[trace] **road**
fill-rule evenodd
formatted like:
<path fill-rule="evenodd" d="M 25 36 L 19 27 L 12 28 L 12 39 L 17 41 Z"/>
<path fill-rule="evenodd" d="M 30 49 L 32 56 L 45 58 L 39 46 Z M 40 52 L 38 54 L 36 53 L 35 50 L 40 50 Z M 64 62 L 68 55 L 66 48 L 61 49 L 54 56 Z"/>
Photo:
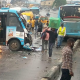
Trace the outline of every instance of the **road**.
<path fill-rule="evenodd" d="M 48 13 L 50 13 L 50 17 L 58 17 L 58 10 L 55 11 L 51 10 L 49 11 L 45 9 L 41 9 L 43 10 L 40 10 L 40 14 L 43 16 L 46 16 L 46 13 L 50 12 Z"/>
<path fill-rule="evenodd" d="M 0 53 L 0 80 L 40 80 L 50 69 L 51 68 L 59 63 L 59 61 L 62 55 L 61 53 L 61 49 L 59 49 L 57 50 L 54 46 L 53 51 L 53 56 L 51 61 L 48 60 L 48 52 L 43 54 L 41 53 L 43 52 L 35 52 L 23 51 L 25 50 L 21 51 L 17 51 L 13 52 L 8 49 L 8 47 L 4 46 L 2 46 L 2 51 L 4 52 Z M 40 37 L 40 36 L 37 38 L 35 40 L 33 36 L 33 46 L 35 46 L 39 47 L 43 44 L 42 43 L 39 37 Z M 53 13 L 54 12 L 50 13 L 52 17 L 55 17 L 55 14 L 57 18 L 57 12 L 59 11 L 56 11 Z M 41 14 L 44 14 L 45 12 L 46 11 L 42 11 Z M 66 44 L 64 43 L 62 47 Z"/>
<path fill-rule="evenodd" d="M 53 56 L 51 61 L 48 60 L 48 52 L 43 54 L 41 53 L 43 52 L 37 52 L 23 51 L 25 50 L 21 51 L 17 51 L 13 52 L 8 49 L 8 47 L 4 46 L 2 46 L 2 51 L 4 52 L 0 53 L 0 80 L 26 80 L 24 79 L 29 80 L 40 80 L 50 69 L 51 68 L 54 66 L 56 66 L 59 62 L 62 55 L 61 53 L 61 49 L 59 49 L 57 50 L 54 45 L 53 52 Z M 35 46 L 40 47 L 42 42 L 41 41 L 38 37 L 37 39 L 33 39 L 35 40 L 33 44 L 33 46 Z M 66 44 L 64 43 L 62 47 Z M 24 58 L 25 57 L 27 58 Z"/>

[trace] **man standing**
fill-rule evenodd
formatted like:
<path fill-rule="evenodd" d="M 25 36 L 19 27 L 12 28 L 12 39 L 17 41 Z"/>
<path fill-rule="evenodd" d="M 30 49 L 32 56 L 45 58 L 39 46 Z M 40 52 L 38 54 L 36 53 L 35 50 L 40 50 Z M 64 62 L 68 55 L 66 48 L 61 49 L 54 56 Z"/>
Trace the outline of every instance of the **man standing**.
<path fill-rule="evenodd" d="M 73 53 L 72 49 L 74 45 L 74 39 L 70 38 L 67 40 L 67 46 L 63 48 L 62 53 L 63 53 L 62 62 L 62 75 L 60 80 L 71 80 L 71 76 L 73 76 L 74 75 L 72 69 L 72 57 Z"/>
<path fill-rule="evenodd" d="M 49 21 L 48 19 L 46 25 L 49 26 Z"/>
<path fill-rule="evenodd" d="M 59 27 L 59 29 L 57 31 L 58 36 L 57 43 L 57 47 L 55 48 L 60 48 L 63 40 L 66 34 L 66 26 L 65 28 L 63 23 L 61 23 L 61 27 Z"/>
<path fill-rule="evenodd" d="M 30 19 L 29 22 L 29 29 L 31 32 L 32 24 L 32 19 Z"/>
<path fill-rule="evenodd" d="M 35 30 L 37 30 L 38 24 L 38 19 L 35 19 Z"/>
<path fill-rule="evenodd" d="M 42 22 L 40 21 L 42 20 L 39 20 L 38 25 L 38 32 L 40 32 L 40 36 L 42 31 L 43 26 Z M 37 34 L 38 36 L 38 33 Z"/>
<path fill-rule="evenodd" d="M 52 51 L 54 44 L 55 46 L 55 41 L 57 38 L 57 33 L 55 33 L 55 28 L 51 28 L 51 30 L 49 32 L 48 30 L 45 32 L 49 33 L 49 59 L 51 59 L 52 55 Z"/>
<path fill-rule="evenodd" d="M 32 22 L 32 32 L 34 30 L 35 24 L 35 20 L 33 18 L 31 24 Z"/>

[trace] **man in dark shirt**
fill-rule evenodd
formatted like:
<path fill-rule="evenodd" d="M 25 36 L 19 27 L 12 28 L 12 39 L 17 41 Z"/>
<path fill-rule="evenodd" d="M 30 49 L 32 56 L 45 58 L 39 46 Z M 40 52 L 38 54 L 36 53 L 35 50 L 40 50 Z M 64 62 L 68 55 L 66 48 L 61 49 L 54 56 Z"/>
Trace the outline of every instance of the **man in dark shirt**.
<path fill-rule="evenodd" d="M 55 43 L 55 41 L 57 38 L 57 33 L 55 32 L 55 28 L 51 28 L 51 30 L 50 31 L 46 31 L 48 34 L 49 32 L 49 59 L 51 59 L 52 55 L 52 49 Z"/>
<path fill-rule="evenodd" d="M 37 28 L 38 24 L 38 20 L 36 18 L 35 20 L 35 31 Z"/>
<path fill-rule="evenodd" d="M 38 26 L 38 19 L 35 19 L 35 39 L 37 34 L 38 34 L 37 30 Z"/>

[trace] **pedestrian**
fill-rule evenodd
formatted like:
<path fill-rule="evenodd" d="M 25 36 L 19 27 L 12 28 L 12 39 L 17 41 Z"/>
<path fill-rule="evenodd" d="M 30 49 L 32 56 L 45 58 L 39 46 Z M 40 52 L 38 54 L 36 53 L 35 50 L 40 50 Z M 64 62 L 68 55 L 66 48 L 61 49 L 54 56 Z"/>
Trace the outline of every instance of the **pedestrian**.
<path fill-rule="evenodd" d="M 60 80 L 71 80 L 71 76 L 74 76 L 74 74 L 72 70 L 72 59 L 73 53 L 74 39 L 73 38 L 69 38 L 67 41 L 67 46 L 64 47 L 62 51 L 63 55 L 62 60 L 62 65 L 61 70 L 62 68 L 62 75 Z"/>
<path fill-rule="evenodd" d="M 45 32 L 46 32 L 46 34 L 45 38 L 43 39 L 42 40 L 42 54 L 44 51 L 47 52 L 47 49 L 49 37 L 49 33 L 47 33 L 46 30 L 50 31 L 49 30 L 47 25 L 44 25 L 42 33 Z"/>
<path fill-rule="evenodd" d="M 32 26 L 32 32 L 34 30 L 35 22 L 35 20 L 33 18 L 31 22 Z"/>
<path fill-rule="evenodd" d="M 37 31 L 38 23 L 38 19 L 35 19 L 35 28 Z"/>
<path fill-rule="evenodd" d="M 29 22 L 29 31 L 31 31 L 32 25 L 32 19 L 30 19 Z"/>
<path fill-rule="evenodd" d="M 42 20 L 39 20 L 38 25 L 38 32 L 40 32 L 40 36 L 42 31 L 43 26 L 42 22 L 40 21 Z M 37 34 L 38 34 L 38 33 L 37 32 Z"/>
<path fill-rule="evenodd" d="M 59 27 L 59 29 L 57 31 L 58 36 L 57 43 L 57 47 L 55 48 L 61 48 L 61 45 L 64 38 L 66 34 L 66 26 L 65 28 L 63 23 L 61 23 L 61 27 Z"/>
<path fill-rule="evenodd" d="M 49 59 L 51 59 L 52 55 L 53 47 L 55 44 L 55 42 L 57 38 L 57 33 L 55 33 L 55 28 L 51 28 L 51 30 L 49 32 L 48 30 L 45 32 L 49 33 Z"/>
<path fill-rule="evenodd" d="M 48 19 L 46 24 L 48 25 L 46 26 L 49 26 L 49 22 Z"/>
<path fill-rule="evenodd" d="M 34 27 L 35 33 L 35 37 L 36 39 L 36 35 L 38 30 L 38 19 L 35 19 L 35 29 Z"/>

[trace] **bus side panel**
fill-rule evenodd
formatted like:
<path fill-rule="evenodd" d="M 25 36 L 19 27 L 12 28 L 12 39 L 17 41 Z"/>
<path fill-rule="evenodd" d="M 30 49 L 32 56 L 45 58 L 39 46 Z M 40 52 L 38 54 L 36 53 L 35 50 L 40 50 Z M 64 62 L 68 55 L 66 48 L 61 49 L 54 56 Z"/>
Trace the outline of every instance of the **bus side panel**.
<path fill-rule="evenodd" d="M 21 45 L 24 45 L 24 32 L 20 32 L 16 31 L 16 38 L 20 40 L 19 41 L 21 42 Z"/>
<path fill-rule="evenodd" d="M 6 44 L 7 46 L 7 42 L 11 39 L 18 39 L 21 43 L 21 45 L 24 45 L 24 32 L 20 32 L 16 31 L 16 27 L 14 26 L 7 26 L 6 31 Z"/>
<path fill-rule="evenodd" d="M 21 45 L 24 45 L 24 39 L 17 37 L 16 36 L 17 40 L 18 38 L 21 43 Z"/>
<path fill-rule="evenodd" d="M 60 8 L 59 6 L 58 17 L 59 19 L 60 17 Z"/>
<path fill-rule="evenodd" d="M 64 26 L 66 27 L 66 36 L 75 37 L 80 37 L 80 22 L 64 22 Z"/>
<path fill-rule="evenodd" d="M 6 29 L 6 43 L 7 43 L 9 39 L 15 37 L 16 35 L 16 27 L 14 26 L 15 27 L 11 27 L 7 26 Z"/>

